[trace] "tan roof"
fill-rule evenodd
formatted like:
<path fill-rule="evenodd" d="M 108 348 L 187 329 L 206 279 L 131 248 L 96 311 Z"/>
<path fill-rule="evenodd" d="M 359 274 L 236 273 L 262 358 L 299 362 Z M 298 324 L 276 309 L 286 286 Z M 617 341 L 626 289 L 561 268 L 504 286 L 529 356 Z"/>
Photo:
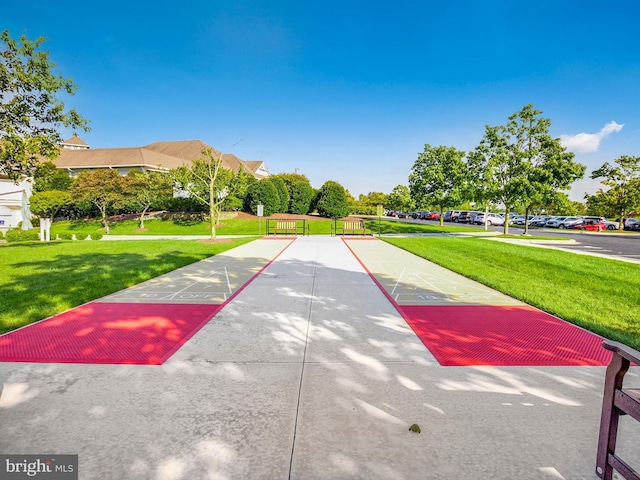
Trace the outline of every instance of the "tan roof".
<path fill-rule="evenodd" d="M 68 139 L 61 143 L 63 143 L 64 144 L 85 146 L 88 147 L 89 145 L 85 142 L 79 137 L 79 136 L 75 135 Z"/>
<path fill-rule="evenodd" d="M 157 142 L 141 147 L 86 149 L 81 150 L 61 149 L 60 154 L 55 163 L 58 168 L 72 169 L 140 167 L 167 170 L 179 167 L 202 157 L 202 150 L 211 147 L 200 140 L 188 140 L 184 141 L 175 141 Z M 261 177 L 265 175 L 256 173 L 258 169 L 265 162 L 245 162 L 233 154 L 222 154 L 223 165 L 236 173 L 241 167 L 253 175 Z M 214 156 L 220 154 L 219 150 L 213 149 Z"/>
<path fill-rule="evenodd" d="M 184 159 L 173 156 L 166 155 L 146 149 L 142 147 L 132 147 L 128 148 L 111 148 L 80 150 L 67 150 L 63 149 L 55 163 L 58 168 L 72 169 L 93 168 L 126 167 L 141 167 L 166 169 L 166 170 L 179 167 L 187 163 Z"/>
<path fill-rule="evenodd" d="M 202 157 L 202 150 L 205 148 L 213 148 L 199 140 L 187 140 L 185 141 L 175 141 L 157 142 L 147 145 L 143 148 L 155 151 L 163 154 L 180 158 L 187 160 L 194 160 Z M 221 153 L 215 149 L 213 149 L 214 155 L 218 155 Z"/>

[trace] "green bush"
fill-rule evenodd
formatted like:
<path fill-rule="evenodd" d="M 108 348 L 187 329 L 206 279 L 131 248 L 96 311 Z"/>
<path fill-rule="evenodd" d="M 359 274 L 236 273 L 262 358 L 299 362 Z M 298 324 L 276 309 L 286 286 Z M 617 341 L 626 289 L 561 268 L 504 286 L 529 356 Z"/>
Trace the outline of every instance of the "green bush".
<path fill-rule="evenodd" d="M 36 230 L 24 230 L 15 229 L 7 231 L 5 238 L 9 242 L 35 241 L 39 241 L 39 232 Z"/>
<path fill-rule="evenodd" d="M 60 232 L 62 233 L 58 233 L 57 238 L 60 240 L 72 240 L 73 236 L 74 235 L 70 232 Z"/>
<path fill-rule="evenodd" d="M 4 239 L 4 234 L 1 230 L 0 233 L 0 240 Z"/>
<path fill-rule="evenodd" d="M 343 186 L 334 181 L 327 181 L 320 189 L 316 198 L 316 209 L 321 216 L 333 219 L 337 219 L 345 217 L 349 214 L 349 207 L 346 192 Z"/>
<path fill-rule="evenodd" d="M 76 241 L 77 240 L 85 240 L 88 238 L 89 234 L 85 232 L 79 232 L 75 234 Z"/>
<path fill-rule="evenodd" d="M 94 232 L 95 233 L 91 233 L 91 239 L 94 240 L 100 240 L 103 236 L 103 234 L 102 233 L 98 233 Z"/>
<path fill-rule="evenodd" d="M 306 215 L 312 210 L 312 204 L 316 194 L 315 190 L 307 181 L 299 181 L 293 183 L 290 189 L 290 213 Z"/>
<path fill-rule="evenodd" d="M 253 214 L 257 214 L 257 208 L 261 203 L 263 206 L 263 212 L 264 216 L 269 216 L 279 212 L 281 204 L 277 189 L 273 182 L 268 177 L 250 185 L 247 196 L 248 205 L 250 210 Z"/>
<path fill-rule="evenodd" d="M 173 212 L 195 212 L 206 211 L 207 209 L 206 205 L 201 204 L 192 198 L 175 197 L 170 199 L 166 202 L 166 210 Z"/>
<path fill-rule="evenodd" d="M 290 195 L 286 185 L 282 178 L 277 177 L 269 178 L 275 187 L 278 193 L 279 202 L 279 206 L 276 212 L 283 213 L 288 212 L 289 206 Z"/>
<path fill-rule="evenodd" d="M 207 215 L 203 212 L 188 212 L 185 211 L 181 212 L 165 212 L 162 216 L 162 220 L 167 221 L 173 221 L 174 224 L 182 226 L 190 226 L 199 224 L 207 219 Z"/>

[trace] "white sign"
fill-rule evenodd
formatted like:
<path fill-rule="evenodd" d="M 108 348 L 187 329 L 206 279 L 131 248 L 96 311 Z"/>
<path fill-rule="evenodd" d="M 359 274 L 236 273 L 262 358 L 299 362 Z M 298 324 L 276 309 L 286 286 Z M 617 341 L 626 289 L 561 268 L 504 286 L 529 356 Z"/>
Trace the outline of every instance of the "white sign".
<path fill-rule="evenodd" d="M 258 217 L 262 217 L 263 215 L 263 206 L 264 205 L 261 204 L 257 205 L 257 215 Z"/>

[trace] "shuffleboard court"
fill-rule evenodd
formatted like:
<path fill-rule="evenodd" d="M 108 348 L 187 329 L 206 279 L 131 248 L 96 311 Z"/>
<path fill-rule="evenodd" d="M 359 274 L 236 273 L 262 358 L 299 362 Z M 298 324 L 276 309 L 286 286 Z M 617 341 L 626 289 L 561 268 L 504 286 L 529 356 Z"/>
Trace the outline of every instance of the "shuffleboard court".
<path fill-rule="evenodd" d="M 286 248 L 292 240 L 285 242 L 278 240 L 261 239 L 173 271 L 103 298 L 100 302 L 134 303 L 221 304 L 225 302 L 263 268 L 270 261 Z"/>
<path fill-rule="evenodd" d="M 159 365 L 163 363 L 206 324 L 240 291 L 293 242 L 258 240 L 173 271 L 135 286 L 0 336 L 0 362 L 19 362 L 107 364 L 138 364 Z"/>
<path fill-rule="evenodd" d="M 612 354 L 600 347 L 603 338 L 537 309 L 385 242 L 358 242 L 345 239 L 347 245 L 383 292 L 442 366 L 490 365 L 495 366 L 583 366 L 608 365 Z"/>
<path fill-rule="evenodd" d="M 347 245 L 390 298 L 399 305 L 524 305 L 523 303 L 485 286 L 382 241 L 359 242 L 345 239 Z"/>

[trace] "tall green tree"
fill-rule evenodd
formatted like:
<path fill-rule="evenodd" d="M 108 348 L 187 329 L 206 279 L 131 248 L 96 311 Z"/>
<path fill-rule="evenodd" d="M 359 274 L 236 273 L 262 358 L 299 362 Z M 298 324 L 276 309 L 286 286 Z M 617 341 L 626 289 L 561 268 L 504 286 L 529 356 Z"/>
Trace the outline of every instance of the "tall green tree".
<path fill-rule="evenodd" d="M 592 172 L 591 177 L 592 179 L 602 178 L 601 183 L 609 188 L 606 192 L 602 190 L 597 193 L 599 202 L 608 206 L 611 210 L 615 211 L 620 220 L 620 224 L 619 229 L 623 229 L 623 220 L 627 217 L 630 212 L 640 211 L 640 157 L 623 155 L 615 160 L 616 165 L 613 166 L 606 162 L 599 168 Z"/>
<path fill-rule="evenodd" d="M 574 155 L 561 146 L 559 139 L 553 138 L 549 135 L 550 120 L 540 116 L 542 112 L 529 105 L 510 116 L 506 125 L 485 128 L 485 135 L 476 149 L 468 155 L 467 163 L 470 172 L 475 195 L 478 200 L 503 204 L 507 213 L 503 233 L 508 234 L 509 214 L 514 206 L 523 205 L 527 215 L 532 205 L 553 198 L 558 191 L 566 189 L 577 179 L 584 175 L 585 167 L 572 161 Z"/>
<path fill-rule="evenodd" d="M 527 219 L 533 206 L 551 202 L 559 191 L 568 189 L 572 183 L 584 176 L 587 167 L 573 161 L 574 154 L 567 151 L 558 138 L 552 138 L 549 133 L 551 120 L 540 116 L 543 112 L 534 108 L 532 104 L 524 106 L 520 111 L 510 116 L 506 129 L 512 140 L 511 149 L 511 154 L 520 158 L 525 169 L 524 188 L 522 194 L 521 202 L 525 205 L 525 215 Z M 528 234 L 528 225 L 525 221 L 525 234 Z"/>
<path fill-rule="evenodd" d="M 409 212 L 415 209 L 415 203 L 411 196 L 411 192 L 408 186 L 402 185 L 396 185 L 393 189 L 387 198 L 387 202 L 388 208 L 394 210 L 398 210 L 406 212 Z"/>
<path fill-rule="evenodd" d="M 37 166 L 33 177 L 34 181 L 33 191 L 38 192 L 42 192 L 52 190 L 66 191 L 69 190 L 72 182 L 72 178 L 62 170 L 57 168 L 53 162 L 43 162 Z"/>
<path fill-rule="evenodd" d="M 201 158 L 195 159 L 189 167 L 183 166 L 169 172 L 177 187 L 202 204 L 208 206 L 210 221 L 210 235 L 212 240 L 217 239 L 216 226 L 219 222 L 221 206 L 230 192 L 230 186 L 233 176 L 233 172 L 222 165 L 222 153 L 207 147 L 201 151 Z"/>
<path fill-rule="evenodd" d="M 123 185 L 123 193 L 126 199 L 127 204 L 134 208 L 136 212 L 140 212 L 139 227 L 144 230 L 144 216 L 151 207 L 161 208 L 172 198 L 173 192 L 173 182 L 170 176 L 160 172 L 148 171 L 132 170 L 122 179 Z"/>
<path fill-rule="evenodd" d="M 77 203 L 88 203 L 94 205 L 99 211 L 101 216 L 101 220 L 108 235 L 109 232 L 109 225 L 107 220 L 107 216 L 114 207 L 124 202 L 122 177 L 114 170 L 108 169 L 85 170 L 75 178 L 71 189 L 72 200 Z"/>
<path fill-rule="evenodd" d="M 315 205 L 318 212 L 321 216 L 333 219 L 337 219 L 348 216 L 349 212 L 349 205 L 346 191 L 342 185 L 334 181 L 326 181 L 319 190 L 317 195 Z"/>
<path fill-rule="evenodd" d="M 69 206 L 71 202 L 71 195 L 68 191 L 52 190 L 46 190 L 48 191 L 36 192 L 30 197 L 30 208 L 31 212 L 43 218 L 49 218 L 53 221 L 57 213 L 61 210 Z"/>
<path fill-rule="evenodd" d="M 13 39 L 7 29 L 0 34 L 0 172 L 16 182 L 24 176 L 33 177 L 41 156 L 53 161 L 59 154 L 59 145 L 62 140 L 58 131 L 60 127 L 89 130 L 88 122 L 74 110 L 65 111 L 65 104 L 56 96 L 62 92 L 72 96 L 78 88 L 71 78 L 66 78 L 53 72 L 57 65 L 50 60 L 48 52 L 40 49 L 46 38 L 40 37 L 30 41 L 24 34 L 17 40 Z"/>
<path fill-rule="evenodd" d="M 455 206 L 466 200 L 466 191 L 467 168 L 464 160 L 465 152 L 452 147 L 440 146 L 436 147 L 426 144 L 413 166 L 409 178 L 409 187 L 412 199 L 419 205 L 431 205 L 439 207 L 440 214 L 440 224 L 443 225 L 444 219 L 443 213 L 446 208 Z"/>

